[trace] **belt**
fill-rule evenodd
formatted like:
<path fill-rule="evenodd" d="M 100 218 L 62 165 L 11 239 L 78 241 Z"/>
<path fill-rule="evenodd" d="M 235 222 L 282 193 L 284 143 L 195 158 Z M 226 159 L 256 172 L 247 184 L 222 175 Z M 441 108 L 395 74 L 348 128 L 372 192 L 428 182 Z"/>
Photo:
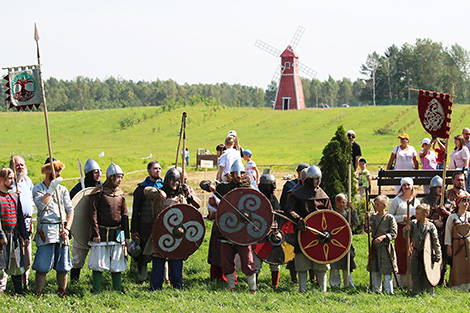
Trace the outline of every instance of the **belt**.
<path fill-rule="evenodd" d="M 109 242 L 109 231 L 113 229 L 118 229 L 119 227 L 120 226 L 115 226 L 113 227 L 98 225 L 100 227 L 106 229 L 107 233 L 106 231 L 106 246 L 108 246 Z"/>

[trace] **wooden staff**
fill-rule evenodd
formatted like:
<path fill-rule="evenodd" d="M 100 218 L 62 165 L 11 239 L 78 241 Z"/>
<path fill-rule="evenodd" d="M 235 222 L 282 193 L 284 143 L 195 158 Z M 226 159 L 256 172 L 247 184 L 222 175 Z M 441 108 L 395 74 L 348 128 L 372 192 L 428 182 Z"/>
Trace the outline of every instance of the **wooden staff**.
<path fill-rule="evenodd" d="M 407 238 L 407 245 L 406 249 L 407 255 L 407 269 L 406 276 L 407 288 L 407 292 L 410 293 L 411 289 L 411 276 L 410 271 L 411 267 L 410 260 L 410 246 L 411 244 L 410 239 L 411 241 L 410 234 L 410 230 L 409 230 Z M 407 224 L 411 230 L 410 210 L 411 200 L 407 202 Z"/>
<path fill-rule="evenodd" d="M 16 188 L 16 192 L 18 196 L 18 201 L 20 201 L 19 199 L 20 193 L 18 185 L 16 169 L 16 163 L 12 154 L 10 158 L 11 159 L 12 169 L 12 170 L 14 174 L 14 181 Z"/>
<path fill-rule="evenodd" d="M 367 223 L 369 228 L 367 234 L 368 232 L 368 260 L 370 260 L 372 246 L 371 243 L 371 233 L 370 214 L 370 205 L 369 201 L 370 201 L 368 188 L 366 188 L 366 210 L 368 213 Z M 369 287 L 371 291 L 372 289 L 372 271 L 370 271 L 369 274 L 369 282 L 370 286 Z"/>
<path fill-rule="evenodd" d="M 444 205 L 445 192 L 446 178 L 447 155 L 448 153 L 448 138 L 445 138 L 445 147 L 444 162 L 442 178 L 442 186 L 440 202 L 440 207 L 443 207 Z M 454 92 L 454 86 L 452 86 L 451 91 L 450 97 L 450 101 L 453 102 Z M 439 220 L 441 221 L 442 220 L 442 216 L 439 216 Z"/>
<path fill-rule="evenodd" d="M 182 150 L 183 148 L 182 163 L 182 174 L 181 183 L 184 183 L 185 164 L 186 150 L 186 121 L 187 113 L 185 112 L 183 112 L 182 125 L 183 135 L 183 145 Z"/>
<path fill-rule="evenodd" d="M 37 28 L 35 23 L 35 34 L 34 38 L 36 42 L 37 50 L 37 55 L 39 74 L 40 81 L 42 93 L 42 97 L 44 108 L 44 112 L 47 138 L 49 154 L 49 158 L 52 170 L 52 176 L 55 180 L 55 168 L 53 162 L 51 143 L 50 136 L 50 131 L 48 118 L 47 107 L 44 85 L 42 74 L 41 65 L 39 45 L 39 36 Z M 61 221 L 59 225 L 59 233 L 62 233 L 64 229 L 64 221 L 60 203 L 60 200 L 58 191 L 56 188 L 55 192 L 57 200 L 59 211 L 60 219 Z M 69 245 L 68 239 L 64 240 L 64 245 Z"/>
<path fill-rule="evenodd" d="M 177 149 L 175 165 L 175 168 L 177 168 L 178 163 L 178 159 L 180 151 L 180 146 L 183 133 L 183 126 L 186 112 L 183 112 L 183 114 L 181 122 L 179 137 L 178 145 Z"/>
<path fill-rule="evenodd" d="M 351 140 L 350 142 L 348 138 L 349 144 L 349 151 L 348 178 L 348 202 L 351 201 L 352 193 L 351 188 L 352 190 L 352 172 L 351 174 L 352 168 L 351 164 L 352 154 L 352 149 Z M 343 278 L 345 282 L 345 286 L 348 287 L 350 286 L 349 276 L 350 274 L 350 265 L 351 267 L 350 261 L 351 253 L 351 249 L 349 249 L 347 255 L 347 267 L 346 272 L 347 278 L 345 279 Z M 351 224 L 351 214 L 352 216 L 351 208 L 349 208 L 348 213 L 348 222 L 350 226 Z"/>

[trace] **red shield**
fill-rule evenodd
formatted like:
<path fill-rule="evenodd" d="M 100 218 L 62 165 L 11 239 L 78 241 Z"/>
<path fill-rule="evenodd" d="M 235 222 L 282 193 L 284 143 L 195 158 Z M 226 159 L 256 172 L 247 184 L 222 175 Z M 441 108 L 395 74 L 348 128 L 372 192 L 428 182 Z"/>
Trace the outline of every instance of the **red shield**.
<path fill-rule="evenodd" d="M 324 264 L 328 263 L 332 263 L 339 260 L 349 251 L 352 240 L 352 233 L 348 223 L 340 214 L 330 210 L 320 210 L 310 214 L 305 218 L 306 226 L 324 234 L 326 236 L 322 236 L 311 230 L 299 231 L 298 236 L 299 245 L 304 255 L 313 261 Z"/>
<path fill-rule="evenodd" d="M 292 222 L 283 219 L 283 224 L 277 229 L 272 229 L 265 238 L 253 246 L 253 249 L 257 256 L 269 264 L 273 264 L 277 265 L 284 264 L 290 261 L 295 257 L 294 248 L 295 234 Z"/>
<path fill-rule="evenodd" d="M 450 118 L 452 111 L 451 109 L 453 102 L 450 101 L 450 95 L 446 94 L 433 92 L 432 94 L 428 91 L 420 90 L 418 98 L 418 109 L 421 122 L 424 128 L 430 135 L 441 138 L 449 138 L 450 130 L 450 124 L 451 120 Z"/>
<path fill-rule="evenodd" d="M 265 237 L 271 227 L 273 220 L 273 214 L 271 205 L 268 199 L 260 192 L 251 188 L 237 188 L 226 194 L 218 206 L 217 211 L 216 221 L 220 231 L 225 238 L 236 244 L 245 246 L 254 244 Z"/>
<path fill-rule="evenodd" d="M 199 248 L 203 241 L 205 233 L 205 225 L 203 217 L 198 210 L 191 206 L 186 204 L 175 204 L 168 207 L 161 212 L 154 221 L 153 228 L 153 241 L 155 248 L 161 256 L 170 259 L 186 259 Z"/>

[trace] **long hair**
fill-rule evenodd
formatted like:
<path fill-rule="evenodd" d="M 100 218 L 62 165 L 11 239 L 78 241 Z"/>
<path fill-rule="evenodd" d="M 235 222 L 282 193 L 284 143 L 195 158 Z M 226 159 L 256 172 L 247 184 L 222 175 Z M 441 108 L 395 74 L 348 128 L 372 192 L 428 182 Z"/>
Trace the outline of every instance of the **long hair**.
<path fill-rule="evenodd" d="M 7 179 L 10 174 L 14 172 L 13 171 L 12 169 L 8 167 L 5 167 L 0 169 L 0 178 L 5 179 Z"/>
<path fill-rule="evenodd" d="M 454 139 L 459 141 L 460 143 L 460 148 L 458 149 L 456 144 L 456 146 L 455 146 L 454 150 L 460 150 L 464 148 L 462 147 L 465 147 L 465 141 L 462 135 L 458 135 L 454 137 Z"/>

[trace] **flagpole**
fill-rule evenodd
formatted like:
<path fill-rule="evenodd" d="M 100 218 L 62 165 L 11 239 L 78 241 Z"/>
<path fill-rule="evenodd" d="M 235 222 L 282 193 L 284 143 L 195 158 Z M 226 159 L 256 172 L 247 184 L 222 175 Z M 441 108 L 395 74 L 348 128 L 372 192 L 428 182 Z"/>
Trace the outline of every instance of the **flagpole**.
<path fill-rule="evenodd" d="M 444 162 L 442 178 L 442 186 L 440 202 L 440 207 L 443 207 L 444 205 L 445 192 L 446 178 L 447 154 L 448 156 L 448 138 L 445 138 L 445 147 Z M 450 97 L 450 102 L 453 102 L 454 92 L 454 85 L 452 85 Z M 442 218 L 443 217 L 439 216 L 439 220 L 442 220 Z"/>
<path fill-rule="evenodd" d="M 352 150 L 352 146 L 351 142 L 348 137 L 349 145 L 349 155 L 348 174 L 348 198 L 347 203 L 352 202 Z M 349 249 L 346 258 L 347 256 L 346 265 L 347 265 L 346 272 L 347 277 L 345 279 L 343 276 L 345 287 L 350 287 L 350 282 L 349 278 L 350 272 L 350 265 L 351 249 Z M 352 212 L 351 208 L 348 208 L 348 222 L 350 226 L 351 224 L 351 218 Z"/>
<path fill-rule="evenodd" d="M 47 105 L 46 101 L 44 83 L 42 74 L 40 54 L 39 45 L 39 36 L 36 24 L 35 22 L 35 33 L 34 38 L 36 42 L 37 52 L 37 57 L 39 73 L 40 82 L 42 94 L 42 98 L 44 107 L 44 112 L 46 128 L 47 139 L 49 154 L 49 158 L 51 166 L 52 172 L 52 178 L 55 179 L 56 177 L 55 169 L 52 154 L 49 123 L 47 109 Z M 64 229 L 64 222 L 60 202 L 59 194 L 56 188 L 55 192 L 59 209 L 59 213 L 61 221 L 59 225 L 59 233 L 62 233 Z M 68 240 L 64 240 L 66 245 L 68 245 Z"/>

